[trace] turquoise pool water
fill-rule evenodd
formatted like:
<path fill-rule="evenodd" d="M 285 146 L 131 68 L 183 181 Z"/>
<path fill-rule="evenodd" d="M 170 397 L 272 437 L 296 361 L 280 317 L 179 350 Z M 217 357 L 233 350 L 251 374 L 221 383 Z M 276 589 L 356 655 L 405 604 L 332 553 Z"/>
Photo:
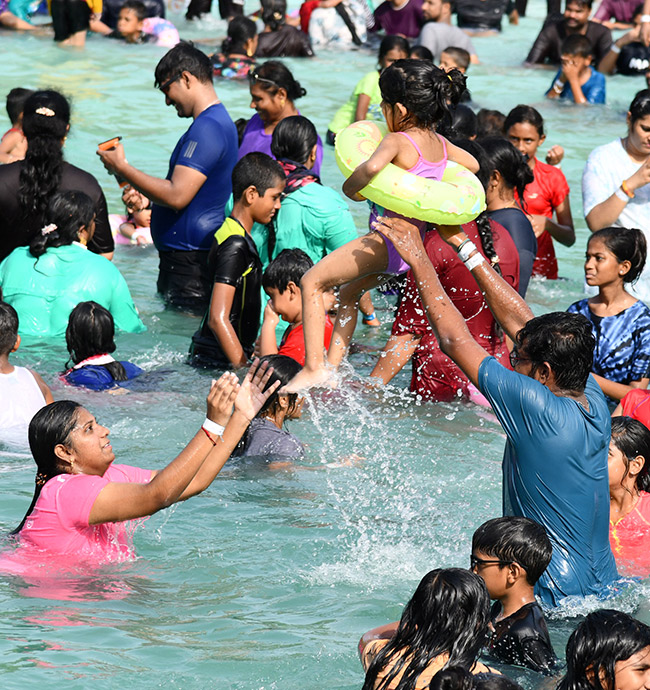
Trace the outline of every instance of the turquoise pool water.
<path fill-rule="evenodd" d="M 371 395 L 354 386 L 316 398 L 302 419 L 290 427 L 309 445 L 305 462 L 278 472 L 256 463 L 232 462 L 203 496 L 150 518 L 134 535 L 139 560 L 89 572 L 0 579 L 0 683 L 3 688 L 161 688 L 245 690 L 349 690 L 360 687 L 363 678 L 356 654 L 356 640 L 369 628 L 397 618 L 422 575 L 433 567 L 468 566 L 471 534 L 480 522 L 500 514 L 503 435 L 489 411 L 459 404 L 419 405 L 401 389 L 409 384 L 406 370 L 384 394 Z M 164 51 L 150 46 L 122 46 L 93 37 L 82 52 L 58 48 L 45 38 L 0 34 L 2 56 L 1 95 L 14 86 L 54 86 L 73 97 L 74 118 L 65 153 L 70 161 L 93 172 L 104 186 L 113 212 L 121 212 L 118 189 L 95 157 L 95 143 L 122 134 L 130 162 L 150 172 L 164 176 L 170 151 L 189 122 L 179 120 L 153 87 L 153 67 Z M 170 460 L 202 420 L 210 375 L 187 368 L 184 357 L 197 319 L 165 310 L 155 294 L 156 258 L 152 250 L 118 246 L 115 261 L 125 275 L 149 332 L 119 337 L 118 353 L 149 370 L 164 372 L 159 392 L 114 396 L 65 390 L 55 378 L 67 358 L 62 344 L 24 343 L 15 360 L 41 371 L 57 396 L 82 400 L 111 430 L 118 461 L 155 468 Z M 535 0 L 519 27 L 506 26 L 502 38 L 475 41 L 483 64 L 470 69 L 470 87 L 478 104 L 506 111 L 520 102 L 536 105 L 547 119 L 548 143 L 566 147 L 564 170 L 570 182 L 579 238 L 573 249 L 559 248 L 561 282 L 533 282 L 528 294 L 535 313 L 564 308 L 582 295 L 582 260 L 587 232 L 581 216 L 580 173 L 589 150 L 624 132 L 626 107 L 644 80 L 619 77 L 608 80 L 608 106 L 581 109 L 543 102 L 553 73 L 519 68 L 540 24 L 545 4 Z M 308 92 L 299 107 L 324 132 L 332 113 L 375 62 L 372 54 L 322 52 L 312 61 L 288 61 Z M 0 454 L 0 533 L 5 534 L 20 521 L 33 493 L 33 461 L 25 454 Z M 375 357 L 367 348 L 381 348 L 390 329 L 389 303 L 377 299 L 384 325 L 377 333 L 359 327 L 356 339 L 367 347 L 350 359 L 358 376 L 368 374 Z M 552 617 L 549 629 L 559 653 L 579 616 L 598 604 L 586 601 Z M 218 84 L 218 91 L 233 117 L 249 116 L 247 87 L 239 84 Z M 649 621 L 647 586 L 640 583 L 613 603 Z M 176 13 L 182 36 L 214 40 L 223 34 L 223 24 L 216 19 L 189 28 Z M 325 155 L 323 182 L 339 188 L 342 182 L 329 149 Z M 515 676 L 529 688 L 538 687 L 539 679 L 521 672 Z M 360 233 L 365 223 L 364 208 L 353 207 Z"/>

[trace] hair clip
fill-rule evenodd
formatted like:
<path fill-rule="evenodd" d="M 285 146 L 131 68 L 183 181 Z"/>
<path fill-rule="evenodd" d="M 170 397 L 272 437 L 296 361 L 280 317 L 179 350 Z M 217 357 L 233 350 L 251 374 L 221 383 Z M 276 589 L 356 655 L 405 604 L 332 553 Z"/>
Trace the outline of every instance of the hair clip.
<path fill-rule="evenodd" d="M 35 110 L 36 114 L 42 115 L 47 117 L 51 117 L 55 116 L 55 112 L 51 109 L 47 107 L 39 107 L 36 111 Z"/>
<path fill-rule="evenodd" d="M 44 486 L 47 482 L 49 478 L 48 477 L 45 473 L 38 472 L 35 478 L 35 482 L 37 486 Z"/>
<path fill-rule="evenodd" d="M 275 19 L 277 21 L 281 20 L 283 18 L 283 14 L 277 11 L 273 13 L 273 19 Z"/>
<path fill-rule="evenodd" d="M 42 228 L 41 233 L 44 237 L 45 236 L 57 230 L 58 228 L 56 224 L 49 224 Z"/>
<path fill-rule="evenodd" d="M 500 260 L 498 255 L 494 255 L 490 262 L 493 266 L 499 263 L 500 261 Z"/>

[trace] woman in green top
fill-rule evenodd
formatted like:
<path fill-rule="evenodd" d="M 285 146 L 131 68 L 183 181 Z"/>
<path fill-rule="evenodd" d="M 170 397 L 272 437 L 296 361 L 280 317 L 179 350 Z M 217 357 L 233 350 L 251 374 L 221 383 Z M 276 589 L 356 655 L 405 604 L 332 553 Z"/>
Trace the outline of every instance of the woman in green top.
<path fill-rule="evenodd" d="M 54 195 L 47 210 L 48 225 L 43 228 L 28 247 L 17 247 L 0 265 L 0 285 L 4 300 L 15 308 L 19 315 L 21 335 L 64 336 L 70 313 L 79 302 L 93 300 L 111 312 L 117 328 L 129 332 L 145 331 L 145 327 L 138 315 L 125 280 L 116 267 L 109 260 L 86 249 L 86 244 L 93 236 L 95 225 L 95 204 L 89 196 L 79 191 L 66 191 Z"/>
<path fill-rule="evenodd" d="M 365 120 L 374 120 L 383 121 L 381 106 L 382 97 L 379 87 L 379 76 L 383 70 L 397 60 L 409 58 L 409 42 L 404 37 L 391 35 L 384 38 L 380 45 L 378 56 L 379 69 L 365 75 L 357 84 L 353 93 L 347 103 L 340 107 L 328 127 L 327 142 L 333 145 L 336 134 L 349 125 L 356 121 Z"/>

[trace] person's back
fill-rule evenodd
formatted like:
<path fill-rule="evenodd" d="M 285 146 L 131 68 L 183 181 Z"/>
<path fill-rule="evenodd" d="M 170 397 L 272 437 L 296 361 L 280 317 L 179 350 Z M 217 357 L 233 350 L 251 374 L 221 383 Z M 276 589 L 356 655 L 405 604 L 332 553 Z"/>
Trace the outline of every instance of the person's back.
<path fill-rule="evenodd" d="M 535 591 L 545 604 L 557 605 L 565 596 L 599 594 L 618 577 L 608 539 L 609 523 L 609 490 L 607 464 L 610 418 L 605 398 L 593 378 L 589 375 L 582 395 L 562 393 L 580 390 L 581 371 L 589 372 L 593 347 L 590 324 L 584 317 L 554 313 L 531 320 L 519 333 L 511 359 L 517 372 L 508 371 L 492 358 L 485 359 L 479 367 L 479 388 L 490 402 L 507 436 L 503 465 L 503 514 L 529 517 L 544 526 L 553 545 L 553 559 L 538 583 Z M 557 395 L 545 384 L 520 371 L 523 362 L 533 372 L 544 366 L 560 382 Z M 563 363 L 565 368 L 560 379 L 555 373 Z"/>

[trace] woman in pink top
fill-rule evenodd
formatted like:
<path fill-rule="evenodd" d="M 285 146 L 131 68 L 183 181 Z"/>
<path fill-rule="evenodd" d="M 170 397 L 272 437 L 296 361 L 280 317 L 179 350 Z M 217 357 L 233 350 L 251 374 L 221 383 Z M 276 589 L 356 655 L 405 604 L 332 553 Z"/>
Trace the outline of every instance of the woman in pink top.
<path fill-rule="evenodd" d="M 30 423 L 29 434 L 30 447 L 37 465 L 36 484 L 34 497 L 25 517 L 15 532 L 21 547 L 30 547 L 56 554 L 72 554 L 97 560 L 123 560 L 132 557 L 125 521 L 148 516 L 176 502 L 184 500 L 205 490 L 219 473 L 251 421 L 279 383 L 264 389 L 273 370 L 256 361 L 240 386 L 234 373 L 225 373 L 213 385 L 207 398 L 207 418 L 185 449 L 166 467 L 160 471 L 113 464 L 115 458 L 109 438 L 109 430 L 98 423 L 89 411 L 73 401 L 58 401 L 39 411 Z"/>

